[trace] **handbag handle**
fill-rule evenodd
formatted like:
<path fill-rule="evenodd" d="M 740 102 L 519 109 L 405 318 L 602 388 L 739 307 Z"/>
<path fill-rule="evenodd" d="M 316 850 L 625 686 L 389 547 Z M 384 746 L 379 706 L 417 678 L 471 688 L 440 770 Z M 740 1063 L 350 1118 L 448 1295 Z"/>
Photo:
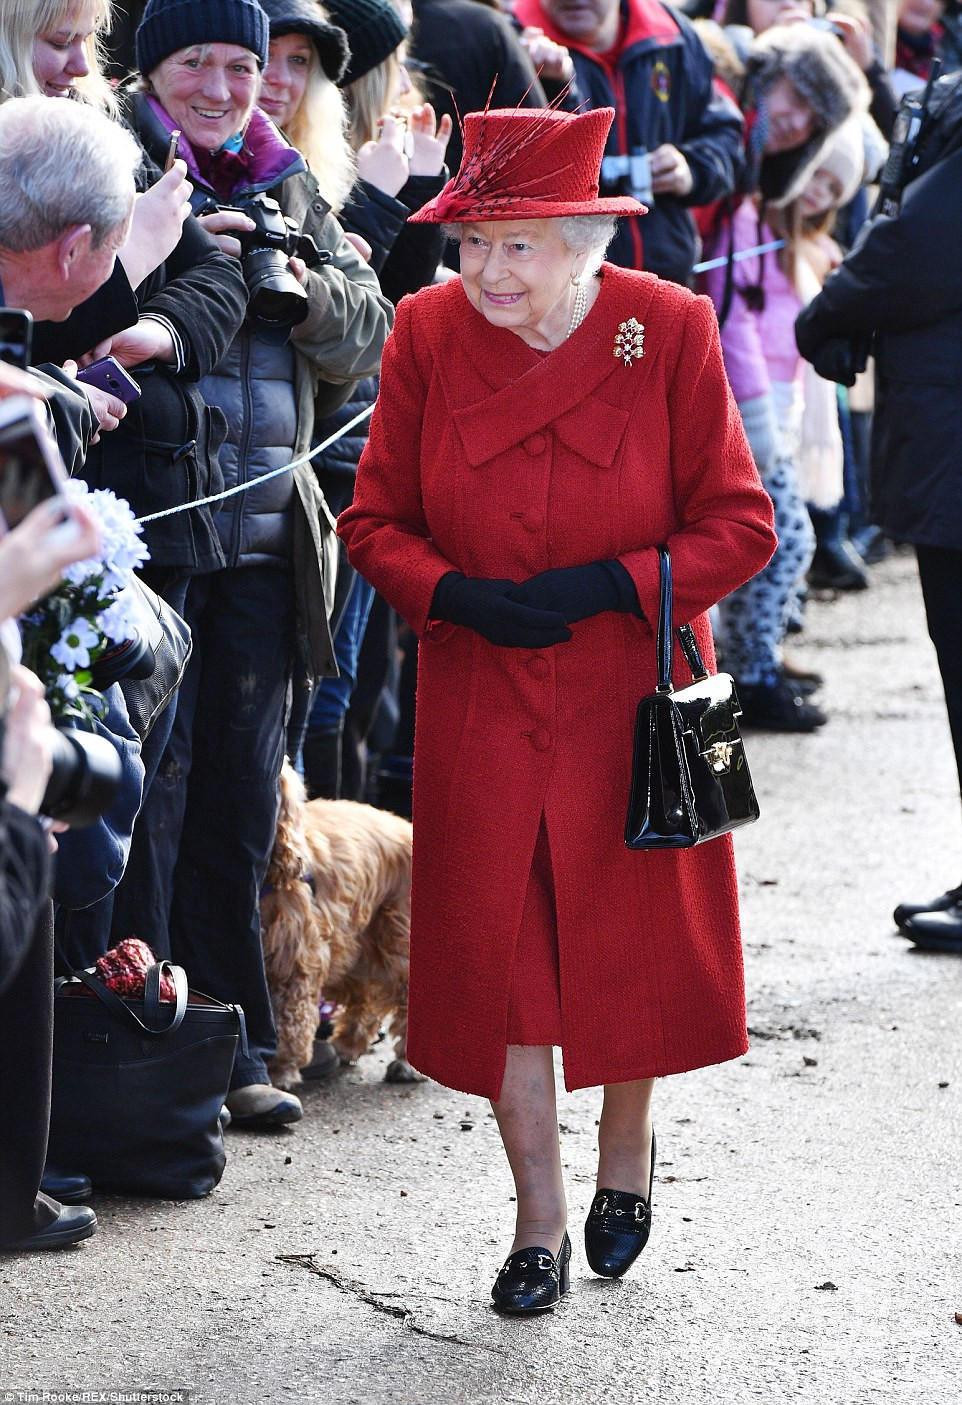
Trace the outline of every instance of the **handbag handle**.
<path fill-rule="evenodd" d="M 667 546 L 658 546 L 660 573 L 659 611 L 657 631 L 658 693 L 669 693 L 673 691 L 672 674 L 673 662 L 672 604 L 673 600 L 671 559 Z M 696 637 L 691 625 L 687 623 L 679 626 L 675 632 L 694 679 L 698 681 L 708 676 L 698 645 Z"/>
<path fill-rule="evenodd" d="M 162 1025 L 145 1023 L 123 999 L 89 972 L 77 969 L 73 974 L 100 999 L 103 1004 L 115 1014 L 133 1024 L 150 1037 L 161 1037 L 174 1032 L 182 1023 L 187 1009 L 188 989 L 186 974 L 183 968 L 163 959 L 150 967 L 145 978 L 144 1013 L 153 1020 L 159 1019 L 162 1014 L 160 997 L 161 977 L 166 974 L 173 980 L 176 997 L 173 1010 L 168 1021 Z"/>

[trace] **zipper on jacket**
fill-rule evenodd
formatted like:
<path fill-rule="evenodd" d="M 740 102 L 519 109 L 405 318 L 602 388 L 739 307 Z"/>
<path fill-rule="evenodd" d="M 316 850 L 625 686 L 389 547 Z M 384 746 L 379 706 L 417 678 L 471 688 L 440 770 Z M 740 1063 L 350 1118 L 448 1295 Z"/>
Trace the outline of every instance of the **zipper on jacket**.
<path fill-rule="evenodd" d="M 250 382 L 251 359 L 251 335 L 242 329 L 240 376 L 244 409 L 243 432 L 238 442 L 237 483 L 249 481 L 248 465 L 253 429 L 253 399 Z M 241 492 L 233 522 L 230 566 L 238 566 L 243 531 L 242 531 L 247 494 Z"/>

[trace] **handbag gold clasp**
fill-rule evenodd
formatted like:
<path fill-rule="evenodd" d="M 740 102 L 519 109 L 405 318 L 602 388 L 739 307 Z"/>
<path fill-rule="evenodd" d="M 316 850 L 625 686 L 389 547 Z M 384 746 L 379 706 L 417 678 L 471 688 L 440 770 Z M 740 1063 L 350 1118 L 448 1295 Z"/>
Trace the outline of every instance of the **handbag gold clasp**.
<path fill-rule="evenodd" d="M 713 772 L 720 774 L 729 770 L 734 747 L 732 742 L 719 741 L 714 743 L 701 753 Z"/>

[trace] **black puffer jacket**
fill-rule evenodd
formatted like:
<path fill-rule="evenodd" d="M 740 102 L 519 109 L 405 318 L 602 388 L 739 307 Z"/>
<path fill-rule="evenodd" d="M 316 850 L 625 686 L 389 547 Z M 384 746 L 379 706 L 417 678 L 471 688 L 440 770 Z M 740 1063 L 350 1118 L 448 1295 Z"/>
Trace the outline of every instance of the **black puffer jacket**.
<path fill-rule="evenodd" d="M 962 549 L 962 457 L 958 448 L 962 398 L 962 118 L 962 77 L 958 73 L 939 80 L 933 100 L 931 127 L 920 148 L 917 173 L 905 190 L 897 216 L 877 215 L 866 224 L 849 254 L 795 323 L 798 348 L 822 376 L 850 384 L 871 340 L 876 370 L 876 405 L 873 423 L 871 506 L 873 520 L 899 539 L 922 545 Z"/>

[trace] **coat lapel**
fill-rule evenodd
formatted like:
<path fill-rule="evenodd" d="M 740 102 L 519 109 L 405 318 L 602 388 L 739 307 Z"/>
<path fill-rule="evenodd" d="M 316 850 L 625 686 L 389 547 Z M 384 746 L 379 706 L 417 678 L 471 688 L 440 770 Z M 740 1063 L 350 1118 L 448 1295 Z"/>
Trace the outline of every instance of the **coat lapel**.
<path fill-rule="evenodd" d="M 443 377 L 452 405 L 452 419 L 462 441 L 466 461 L 477 468 L 550 425 L 553 432 L 578 455 L 603 467 L 614 462 L 631 416 L 633 402 L 649 377 L 657 348 L 649 341 L 645 355 L 627 366 L 613 354 L 620 322 L 631 316 L 643 324 L 657 283 L 605 264 L 601 291 L 585 323 L 561 346 L 547 356 L 534 351 L 512 333 L 496 328 L 469 306 L 471 317 L 462 321 L 455 360 Z"/>

